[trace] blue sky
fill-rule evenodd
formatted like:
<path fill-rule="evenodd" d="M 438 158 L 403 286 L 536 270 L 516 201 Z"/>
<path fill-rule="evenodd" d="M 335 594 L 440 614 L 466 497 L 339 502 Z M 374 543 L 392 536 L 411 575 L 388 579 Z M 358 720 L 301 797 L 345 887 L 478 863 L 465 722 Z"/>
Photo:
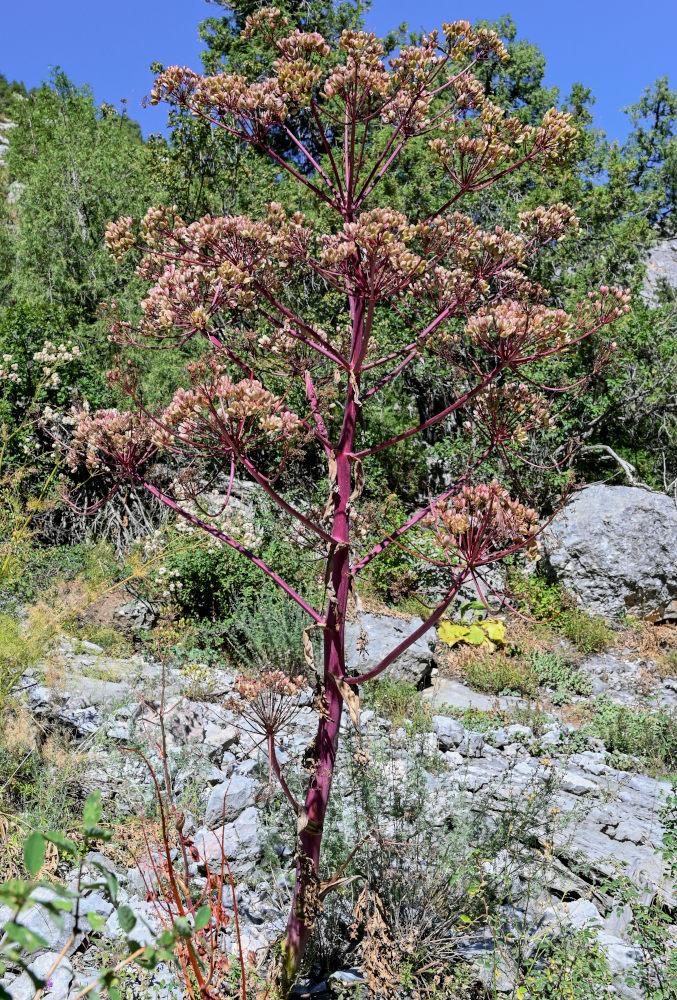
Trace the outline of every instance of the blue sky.
<path fill-rule="evenodd" d="M 381 34 L 405 20 L 415 29 L 437 27 L 443 20 L 497 18 L 509 11 L 516 21 L 520 35 L 537 44 L 547 56 L 547 83 L 559 85 L 565 93 L 577 80 L 591 87 L 597 98 L 595 121 L 613 137 L 624 137 L 627 122 L 620 109 L 638 98 L 642 90 L 660 75 L 669 75 L 673 87 L 677 87 L 677 0 L 565 0 L 461 0 L 449 3 L 435 0 L 374 0 L 368 25 Z M 187 64 L 199 70 L 201 45 L 196 26 L 205 16 L 218 16 L 221 8 L 204 0 L 117 0 L 114 5 L 95 0 L 8 0 L 4 6 L 0 39 L 0 72 L 31 87 L 48 76 L 50 66 L 60 65 L 77 84 L 91 83 L 97 100 L 115 103 L 126 97 L 130 114 L 141 122 L 145 134 L 163 128 L 164 110 L 140 108 L 140 100 L 150 89 L 152 78 L 148 68 L 152 61 Z"/>

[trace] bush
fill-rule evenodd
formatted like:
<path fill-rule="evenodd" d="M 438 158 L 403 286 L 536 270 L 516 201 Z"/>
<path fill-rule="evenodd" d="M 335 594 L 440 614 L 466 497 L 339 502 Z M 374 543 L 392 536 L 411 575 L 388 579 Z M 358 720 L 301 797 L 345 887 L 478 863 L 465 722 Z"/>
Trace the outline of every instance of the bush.
<path fill-rule="evenodd" d="M 526 695 L 531 695 L 536 691 L 539 681 L 530 664 L 525 660 L 500 652 L 493 653 L 480 651 L 466 654 L 461 661 L 463 675 L 468 684 L 477 690 L 497 695 L 516 692 Z"/>
<path fill-rule="evenodd" d="M 639 758 L 643 765 L 653 769 L 672 771 L 677 770 L 677 721 L 674 716 L 663 711 L 653 712 L 633 709 L 616 704 L 606 697 L 601 697 L 595 701 L 594 717 L 586 728 L 589 733 L 603 740 L 608 752 L 612 754 L 614 765 L 621 767 L 631 767 L 634 762 L 623 759 L 629 757 Z"/>
<path fill-rule="evenodd" d="M 391 720 L 394 727 L 400 727 L 406 724 L 411 733 L 429 731 L 432 727 L 431 723 L 432 713 L 430 708 L 424 701 L 421 693 L 412 682 L 385 679 L 378 682 L 367 682 L 363 688 L 361 702 L 363 707 L 374 710 L 376 714 Z"/>
<path fill-rule="evenodd" d="M 510 592 L 517 598 L 519 610 L 535 618 L 538 625 L 547 627 L 559 633 L 569 640 L 584 654 L 602 651 L 614 643 L 615 638 L 613 630 L 601 619 L 591 616 L 575 606 L 572 598 L 559 586 L 549 583 L 541 576 L 535 574 L 528 578 L 512 573 L 509 577 L 508 584 Z"/>
<path fill-rule="evenodd" d="M 530 654 L 530 664 L 533 672 L 541 685 L 554 689 L 553 700 L 561 701 L 570 694 L 581 695 L 588 695 L 591 691 L 591 682 L 587 675 L 581 671 L 575 669 L 573 665 L 558 654 L 542 652 L 532 650 Z"/>

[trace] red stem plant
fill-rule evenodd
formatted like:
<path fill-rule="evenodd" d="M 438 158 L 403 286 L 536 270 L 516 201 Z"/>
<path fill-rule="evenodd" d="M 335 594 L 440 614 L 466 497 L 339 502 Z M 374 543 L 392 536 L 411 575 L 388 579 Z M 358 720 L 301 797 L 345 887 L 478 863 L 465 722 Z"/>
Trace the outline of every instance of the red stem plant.
<path fill-rule="evenodd" d="M 487 566 L 521 550 L 536 549 L 536 515 L 497 483 L 479 479 L 483 463 L 513 459 L 530 431 L 551 423 L 551 401 L 571 386 L 540 384 L 538 371 L 627 310 L 627 292 L 601 287 L 570 314 L 547 305 L 548 292 L 526 276 L 533 256 L 578 227 L 573 211 L 561 204 L 519 214 L 519 232 L 483 231 L 456 204 L 528 163 L 546 168 L 567 155 L 576 138 L 570 114 L 551 108 L 537 127 L 508 116 L 487 98 L 473 71 L 484 60 L 507 58 L 498 35 L 459 20 L 401 50 L 385 64 L 383 44 L 371 33 L 346 30 L 334 54 L 320 34 L 291 31 L 275 8 L 252 14 L 245 32 L 275 52 L 272 72 L 254 82 L 234 73 L 202 78 L 187 68 L 171 67 L 158 77 L 151 99 L 171 101 L 268 155 L 314 213 L 314 220 L 271 202 L 263 218 L 208 216 L 188 225 L 170 207 L 151 208 L 138 226 L 128 217 L 108 226 L 107 241 L 112 254 L 140 253 L 139 275 L 150 284 L 137 325 L 123 320 L 111 306 L 112 337 L 119 342 L 167 349 L 202 339 L 206 353 L 186 366 L 187 378 L 162 413 L 147 408 L 131 368 L 120 364 L 109 377 L 133 402 L 126 411 L 79 412 L 70 444 L 71 461 L 114 476 L 113 490 L 126 479 L 143 488 L 185 520 L 236 550 L 276 583 L 307 614 L 309 628 L 321 630 L 324 658 L 316 740 L 305 802 L 297 802 L 285 781 L 281 785 L 299 821 L 295 892 L 280 963 L 281 992 L 293 981 L 318 911 L 320 850 L 344 699 L 354 708 L 359 684 L 382 673 L 416 639 L 439 621 L 466 579 L 480 585 Z M 357 676 L 345 668 L 345 616 L 360 574 L 391 545 L 405 546 L 447 573 L 444 598 L 424 622 L 368 673 Z M 455 415 L 472 431 L 463 473 L 451 488 L 367 548 L 360 499 L 371 457 Z M 235 470 L 254 482 L 298 529 L 290 534 L 325 560 L 325 591 L 319 607 L 251 551 L 212 523 L 197 497 L 224 473 L 231 483 Z M 432 358 L 455 398 L 432 416 L 368 447 L 359 447 L 362 429 L 379 408 L 379 396 L 409 365 Z M 411 143 L 439 177 L 440 205 L 429 217 L 413 221 L 379 202 L 385 179 Z M 278 483 L 285 462 L 311 448 L 319 449 L 327 463 L 330 492 L 324 511 L 288 501 Z M 323 288 L 334 312 L 330 328 L 322 329 L 298 292 L 304 275 Z M 162 452 L 179 456 L 182 472 L 168 488 L 153 477 L 151 458 Z M 279 773 L 273 731 L 266 735 L 273 771 Z"/>

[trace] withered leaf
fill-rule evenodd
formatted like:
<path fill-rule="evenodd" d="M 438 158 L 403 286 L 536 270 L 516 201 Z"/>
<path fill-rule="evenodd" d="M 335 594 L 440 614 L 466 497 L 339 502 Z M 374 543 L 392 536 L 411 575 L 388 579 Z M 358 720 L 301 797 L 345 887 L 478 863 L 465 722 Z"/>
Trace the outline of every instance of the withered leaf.
<path fill-rule="evenodd" d="M 360 733 L 360 709 L 359 696 L 356 690 L 342 678 L 336 677 L 332 677 L 348 708 L 351 720 L 358 734 Z"/>

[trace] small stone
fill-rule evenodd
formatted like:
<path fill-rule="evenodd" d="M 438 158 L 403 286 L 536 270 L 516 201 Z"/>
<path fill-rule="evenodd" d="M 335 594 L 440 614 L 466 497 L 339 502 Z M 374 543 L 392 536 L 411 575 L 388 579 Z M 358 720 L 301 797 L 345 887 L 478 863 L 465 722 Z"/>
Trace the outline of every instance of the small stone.
<path fill-rule="evenodd" d="M 642 843 L 646 838 L 644 832 L 641 827 L 629 820 L 625 820 L 620 822 L 611 836 L 618 841 L 626 841 L 638 845 Z"/>
<path fill-rule="evenodd" d="M 472 758 L 481 756 L 482 751 L 485 744 L 485 738 L 484 734 L 476 732 L 467 732 L 464 737 L 458 748 L 460 753 L 468 757 Z"/>
<path fill-rule="evenodd" d="M 41 996 L 46 1000 L 63 1000 L 67 997 L 73 977 L 73 972 L 71 964 L 66 958 L 62 958 L 55 970 L 51 972 L 52 967 L 59 957 L 59 952 L 49 951 L 38 956 L 29 966 L 29 970 L 41 979 L 45 979 L 49 974 L 50 987 L 45 989 Z M 24 972 L 6 988 L 13 1000 L 33 1000 L 36 993 L 36 987 L 28 973 Z"/>
<path fill-rule="evenodd" d="M 239 736 L 238 730 L 232 725 L 221 727 L 212 723 L 207 723 L 204 730 L 204 742 L 206 746 L 209 759 L 216 761 L 222 759 L 224 752 L 228 751 L 232 747 L 238 742 Z"/>
<path fill-rule="evenodd" d="M 572 772 L 566 772 L 562 780 L 561 786 L 563 790 L 575 795 L 583 795 L 589 793 L 598 794 L 598 788 L 593 782 Z"/>
<path fill-rule="evenodd" d="M 465 735 L 465 729 L 462 724 L 458 721 L 449 717 L 436 715 L 432 720 L 434 732 L 437 736 L 439 746 L 444 750 L 458 747 L 463 740 Z"/>
<path fill-rule="evenodd" d="M 245 775 L 238 773 L 234 773 L 227 782 L 216 785 L 211 791 L 206 809 L 205 822 L 208 827 L 216 827 L 232 821 L 238 817 L 246 808 L 253 805 L 255 800 L 255 783 Z"/>
<path fill-rule="evenodd" d="M 548 746 L 556 746 L 561 742 L 562 736 L 559 728 L 554 728 L 543 734 L 540 740 L 541 745 L 545 747 Z"/>
<path fill-rule="evenodd" d="M 103 648 L 99 645 L 95 643 L 85 640 L 80 640 L 80 646 L 89 652 L 96 654 L 103 654 L 104 652 Z"/>

